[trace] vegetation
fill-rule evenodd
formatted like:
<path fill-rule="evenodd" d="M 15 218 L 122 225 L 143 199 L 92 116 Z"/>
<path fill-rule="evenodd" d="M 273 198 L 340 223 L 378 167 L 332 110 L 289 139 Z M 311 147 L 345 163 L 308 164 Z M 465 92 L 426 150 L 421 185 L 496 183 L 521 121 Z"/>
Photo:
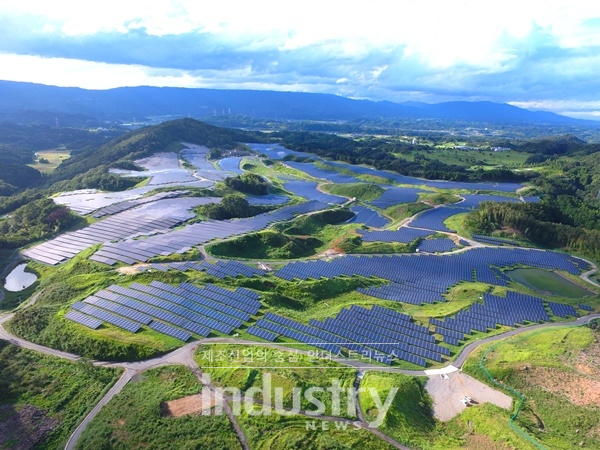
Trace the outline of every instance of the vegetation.
<path fill-rule="evenodd" d="M 110 448 L 119 449 L 142 448 L 233 449 L 241 448 L 235 433 L 226 415 L 200 415 L 192 414 L 179 417 L 171 417 L 165 414 L 165 402 L 179 399 L 200 392 L 202 385 L 190 370 L 183 366 L 168 366 L 143 372 L 138 380 L 131 382 L 105 406 L 85 430 L 77 446 L 78 449 L 91 449 Z"/>
<path fill-rule="evenodd" d="M 376 389 L 382 402 L 387 398 L 391 388 L 399 389 L 394 397 L 392 404 L 380 428 L 381 431 L 390 436 L 399 442 L 412 448 L 424 448 L 431 439 L 436 424 L 432 414 L 432 401 L 425 389 L 426 379 L 407 376 L 402 374 L 383 373 L 370 371 L 365 374 L 360 386 L 367 389 L 372 388 Z M 372 421 L 376 418 L 374 401 L 369 392 L 365 391 L 359 394 L 360 405 L 367 421 Z"/>
<path fill-rule="evenodd" d="M 354 213 L 346 209 L 324 211 L 319 213 L 299 217 L 290 222 L 275 225 L 272 230 L 244 235 L 236 238 L 216 243 L 207 247 L 207 251 L 215 256 L 256 259 L 292 259 L 305 257 L 313 255 L 318 251 L 324 249 L 328 244 L 339 236 L 339 229 L 330 225 L 353 218 Z"/>
<path fill-rule="evenodd" d="M 333 423 L 305 416 L 282 416 L 274 413 L 266 416 L 250 416 L 243 414 L 239 417 L 239 421 L 244 431 L 252 449 L 261 450 L 282 450 L 302 448 L 308 450 L 339 449 L 353 449 L 390 450 L 394 448 L 365 429 L 356 429 L 352 424 L 342 423 Z M 315 429 L 311 429 L 314 423 Z"/>
<path fill-rule="evenodd" d="M 262 388 L 264 375 L 270 377 L 271 389 L 271 399 L 275 399 L 275 389 L 280 388 L 283 395 L 283 407 L 290 408 L 294 407 L 293 398 L 293 388 L 300 388 L 302 393 L 300 405 L 302 410 L 315 410 L 316 406 L 305 399 L 304 392 L 311 387 L 331 388 L 333 380 L 339 380 L 341 388 L 346 389 L 352 387 L 356 373 L 355 369 L 346 367 L 320 356 L 324 351 L 311 350 L 311 355 L 296 352 L 293 345 L 288 352 L 262 346 L 216 344 L 200 345 L 195 355 L 195 360 L 206 373 L 210 373 L 212 382 L 215 386 L 236 388 L 243 392 L 253 387 Z M 345 395 L 340 397 L 339 414 L 332 410 L 332 397 L 329 392 L 315 393 L 315 397 L 325 404 L 325 415 L 352 418 L 356 417 L 356 410 L 348 411 L 348 400 Z M 257 393 L 255 399 L 260 403 L 264 399 L 265 393 Z"/>
<path fill-rule="evenodd" d="M 383 195 L 384 189 L 376 184 L 364 183 L 332 184 L 325 184 L 319 187 L 324 191 L 336 195 L 352 198 L 362 201 L 371 201 Z"/>
<path fill-rule="evenodd" d="M 51 234 L 62 231 L 78 222 L 80 219 L 66 207 L 58 205 L 48 198 L 41 199 L 32 201 L 17 209 L 5 220 L 0 221 L 0 248 L 16 248 L 24 245 L 36 240 L 43 239 Z"/>
<path fill-rule="evenodd" d="M 517 268 L 504 273 L 517 282 L 535 291 L 546 294 L 577 299 L 587 296 L 592 296 L 596 294 L 572 282 L 566 278 L 554 272 L 535 268 Z"/>
<path fill-rule="evenodd" d="M 517 424 L 548 448 L 559 449 L 575 448 L 580 445 L 589 448 L 597 448 L 600 444 L 597 426 L 600 421 L 600 404 L 592 396 L 596 389 L 598 369 L 597 364 L 600 353 L 600 334 L 586 327 L 564 327 L 556 329 L 538 331 L 503 341 L 486 354 L 484 365 L 493 378 L 523 394 L 526 399 L 517 418 Z M 484 346 L 470 356 L 463 369 L 483 381 L 489 382 L 487 375 L 480 369 L 479 362 L 483 353 L 490 346 Z"/>
<path fill-rule="evenodd" d="M 479 205 L 479 209 L 470 213 L 466 220 L 466 227 L 474 233 L 481 233 L 488 234 L 495 230 L 502 229 L 509 229 L 534 243 L 545 247 L 560 248 L 596 259 L 600 259 L 600 226 L 596 229 L 590 229 L 562 222 L 553 214 L 552 207 L 545 204 L 502 203 L 484 202 Z"/>
<path fill-rule="evenodd" d="M 394 220 L 400 220 L 411 217 L 418 213 L 432 208 L 430 206 L 424 203 L 412 202 L 389 207 L 384 210 L 384 214 Z"/>
<path fill-rule="evenodd" d="M 236 258 L 261 259 L 292 259 L 305 257 L 313 255 L 323 242 L 316 238 L 312 237 L 305 237 L 289 236 L 283 233 L 271 231 L 265 231 L 263 232 L 253 233 L 213 244 L 207 247 L 207 251 L 214 256 Z"/>
<path fill-rule="evenodd" d="M 63 447 L 66 440 L 86 414 L 93 408 L 105 390 L 116 381 L 119 371 L 115 369 L 94 367 L 88 362 L 71 362 L 14 346 L 0 340 L 0 448 L 28 448 L 53 449 Z"/>
<path fill-rule="evenodd" d="M 382 170 L 390 170 L 400 174 L 430 179 L 439 179 L 457 181 L 526 181 L 538 175 L 536 173 L 522 172 L 514 172 L 505 168 L 493 168 L 486 170 L 479 168 L 472 170 L 463 166 L 454 164 L 446 164 L 425 154 L 427 150 L 432 150 L 427 146 L 419 146 L 419 152 L 414 154 L 412 161 L 395 156 L 413 152 L 415 147 L 409 143 L 398 140 L 381 139 L 375 138 L 354 139 L 342 137 L 332 134 L 327 134 L 288 132 L 277 132 L 271 134 L 272 139 L 279 139 L 281 144 L 292 150 L 313 153 L 323 157 L 329 158 L 353 164 L 364 164 Z"/>
<path fill-rule="evenodd" d="M 271 210 L 271 207 L 259 205 L 250 205 L 244 196 L 233 194 L 228 194 L 223 197 L 220 203 L 210 203 L 197 207 L 196 210 L 199 214 L 210 219 L 219 220 L 226 220 L 234 218 L 242 218 L 251 217 L 264 212 Z"/>
<path fill-rule="evenodd" d="M 251 173 L 245 173 L 240 176 L 232 177 L 227 177 L 224 181 L 227 186 L 234 190 L 253 195 L 267 195 L 269 192 L 269 184 L 265 179 L 258 175 Z"/>
<path fill-rule="evenodd" d="M 48 269 L 41 265 L 35 265 L 42 273 L 37 299 L 34 305 L 18 310 L 12 320 L 4 325 L 10 332 L 20 337 L 33 342 L 93 359 L 110 360 L 134 360 L 143 359 L 181 346 L 181 341 L 166 336 L 148 329 L 132 334 L 110 325 L 104 326 L 95 331 L 62 318 L 70 304 L 116 282 L 126 282 L 132 278 L 143 283 L 148 274 L 133 275 L 123 278 L 112 269 L 108 270 L 102 265 L 86 259 L 92 251 L 87 251 L 57 269 Z M 160 279 L 165 282 L 179 282 L 187 279 L 182 273 L 162 272 L 151 274 L 152 279 Z"/>

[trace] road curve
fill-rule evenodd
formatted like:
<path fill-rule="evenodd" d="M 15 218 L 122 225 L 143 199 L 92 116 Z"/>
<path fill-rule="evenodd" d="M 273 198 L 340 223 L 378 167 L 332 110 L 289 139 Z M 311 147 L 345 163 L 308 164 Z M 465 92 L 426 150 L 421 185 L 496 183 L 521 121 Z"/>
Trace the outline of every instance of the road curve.
<path fill-rule="evenodd" d="M 65 450 L 73 450 L 76 446 L 79 439 L 87 426 L 96 416 L 100 411 L 116 394 L 120 392 L 123 388 L 137 372 L 135 370 L 127 369 L 120 378 L 83 420 L 71 435 L 65 447 Z"/>

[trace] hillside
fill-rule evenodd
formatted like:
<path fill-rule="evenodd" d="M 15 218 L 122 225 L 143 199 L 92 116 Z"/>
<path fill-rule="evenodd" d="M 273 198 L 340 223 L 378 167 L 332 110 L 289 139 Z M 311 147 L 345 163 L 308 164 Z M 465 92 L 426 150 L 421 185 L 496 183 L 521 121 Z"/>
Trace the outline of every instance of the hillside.
<path fill-rule="evenodd" d="M 120 160 L 131 161 L 148 156 L 154 153 L 169 150 L 178 150 L 177 145 L 182 142 L 188 142 L 209 147 L 232 148 L 240 142 L 260 142 L 264 140 L 259 134 L 217 127 L 203 123 L 193 119 L 178 119 L 180 120 L 168 121 L 156 126 L 143 128 L 121 136 L 107 143 L 96 150 L 79 153 L 63 163 L 54 173 L 51 180 L 55 182 L 70 179 L 75 176 L 100 167 L 110 165 Z"/>
<path fill-rule="evenodd" d="M 451 102 L 432 104 L 410 102 L 398 103 L 383 101 L 358 100 L 327 94 L 265 91 L 140 87 L 128 87 L 106 90 L 88 90 L 77 88 L 66 88 L 28 83 L 0 81 L 0 96 L 3 100 L 0 110 L 0 120 L 24 115 L 22 111 L 38 111 L 88 116 L 108 120 L 130 121 L 136 117 L 140 119 L 151 116 L 182 116 L 204 118 L 220 115 L 238 114 L 261 118 L 288 120 L 350 120 L 368 117 L 431 118 L 496 122 L 568 124 L 594 125 L 594 122 L 574 119 L 547 112 L 535 112 L 509 105 L 489 102 Z"/>

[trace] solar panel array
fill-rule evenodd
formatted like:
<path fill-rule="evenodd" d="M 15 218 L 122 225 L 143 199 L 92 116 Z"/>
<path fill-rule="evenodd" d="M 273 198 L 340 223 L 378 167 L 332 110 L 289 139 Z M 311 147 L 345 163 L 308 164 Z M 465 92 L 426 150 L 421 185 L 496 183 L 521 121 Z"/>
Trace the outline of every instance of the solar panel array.
<path fill-rule="evenodd" d="M 420 189 L 414 188 L 390 187 L 385 190 L 385 191 L 380 197 L 369 202 L 373 206 L 384 209 L 398 204 L 414 202 L 417 200 L 419 192 L 424 192 Z"/>
<path fill-rule="evenodd" d="M 278 337 L 278 335 L 265 329 L 261 328 L 257 326 L 251 326 L 246 330 L 248 333 L 266 340 L 272 342 Z"/>
<path fill-rule="evenodd" d="M 435 181 L 422 179 L 401 175 L 397 173 L 374 169 L 361 166 L 346 164 L 334 161 L 327 161 L 328 165 L 351 171 L 359 175 L 371 175 L 389 179 L 399 184 L 414 185 L 423 185 L 434 188 L 443 189 L 457 189 L 480 190 L 508 192 L 513 192 L 523 186 L 517 183 L 495 183 L 471 182 Z M 308 154 L 299 154 L 305 156 Z"/>
<path fill-rule="evenodd" d="M 292 219 L 296 215 L 325 209 L 330 205 L 313 200 L 297 205 L 284 207 L 275 211 L 243 219 L 236 219 L 219 221 L 211 220 L 184 226 L 180 229 L 174 230 L 164 234 L 153 236 L 140 240 L 130 239 L 114 243 L 107 243 L 89 259 L 112 265 L 120 261 L 130 265 L 134 262 L 145 262 L 154 257 L 186 252 L 193 247 L 217 238 L 224 238 L 260 230 L 267 227 L 270 223 Z"/>
<path fill-rule="evenodd" d="M 376 277 L 390 281 L 389 285 L 358 289 L 359 292 L 379 298 L 416 304 L 444 301 L 442 295 L 452 286 L 462 281 L 479 281 L 495 285 L 506 286 L 507 280 L 499 275 L 497 267 L 509 267 L 519 264 L 540 268 L 564 270 L 575 275 L 588 266 L 583 261 L 565 254 L 549 251 L 488 247 L 472 249 L 452 255 L 437 255 L 423 254 L 371 256 L 346 256 L 337 258 L 329 262 L 320 260 L 292 262 L 275 272 L 276 276 L 286 280 L 331 278 L 339 276 L 353 276 Z"/>
<path fill-rule="evenodd" d="M 335 204 L 341 204 L 348 200 L 344 197 L 324 193 L 318 190 L 317 187 L 318 183 L 305 181 L 288 181 L 282 186 L 287 190 L 294 194 L 307 199 L 316 200 L 324 203 Z"/>
<path fill-rule="evenodd" d="M 371 310 L 354 305 L 350 308 L 341 310 L 335 318 L 328 318 L 323 322 L 312 319 L 309 324 L 320 328 L 366 347 L 370 351 L 375 351 L 386 355 L 389 360 L 396 358 L 426 367 L 427 359 L 438 362 L 442 362 L 442 355 L 449 356 L 450 350 L 435 343 L 435 339 L 427 328 L 413 322 L 411 317 L 386 308 L 375 306 Z"/>
<path fill-rule="evenodd" d="M 446 205 L 425 211 L 421 213 L 414 219 L 410 222 L 409 226 L 418 228 L 422 228 L 440 231 L 456 233 L 456 230 L 452 230 L 446 227 L 443 222 L 450 217 L 454 215 L 464 213 L 477 208 L 480 203 L 485 201 L 506 202 L 519 202 L 520 200 L 515 198 L 509 197 L 490 195 L 468 194 L 462 196 L 466 199 L 458 203 Z"/>
<path fill-rule="evenodd" d="M 362 237 L 362 242 L 392 242 L 409 243 L 419 238 L 434 234 L 432 231 L 408 228 L 407 227 L 403 227 L 396 230 L 372 231 L 360 230 L 356 230 Z"/>
<path fill-rule="evenodd" d="M 519 246 L 521 244 L 518 242 L 513 240 L 507 239 L 502 238 L 502 239 L 498 238 L 480 235 L 475 235 L 475 234 L 471 236 L 475 240 L 486 244 L 502 246 L 505 245 Z"/>
<path fill-rule="evenodd" d="M 434 326 L 437 333 L 443 336 L 444 341 L 453 345 L 458 345 L 458 341 L 464 340 L 465 335 L 470 334 L 474 331 L 486 332 L 490 329 L 494 329 L 498 326 L 514 326 L 528 322 L 537 323 L 550 321 L 550 317 L 544 306 L 544 301 L 540 298 L 511 291 L 507 291 L 506 297 L 500 297 L 486 293 L 483 297 L 483 303 L 476 303 L 467 309 L 460 312 L 453 317 L 442 320 L 432 318 L 429 323 Z M 552 314 L 560 317 L 577 316 L 575 309 L 571 306 L 552 302 L 547 302 Z"/>
<path fill-rule="evenodd" d="M 190 191 L 173 191 L 171 192 L 162 192 L 148 197 L 144 197 L 139 199 L 129 200 L 103 207 L 91 212 L 90 216 L 99 219 L 103 217 L 113 215 L 141 205 L 161 200 L 175 198 L 176 198 Z"/>
<path fill-rule="evenodd" d="M 586 311 L 594 311 L 594 310 L 591 306 L 583 304 L 579 304 L 578 307 L 583 310 Z"/>
<path fill-rule="evenodd" d="M 577 317 L 576 311 L 574 307 L 570 305 L 564 304 L 548 301 L 548 305 L 553 315 L 555 315 L 563 318 L 567 318 L 568 316 Z"/>
<path fill-rule="evenodd" d="M 75 310 L 71 310 L 66 313 L 64 317 L 72 321 L 85 326 L 92 329 L 96 329 L 103 325 L 101 321 L 94 318 L 86 315 Z"/>
<path fill-rule="evenodd" d="M 468 210 L 443 206 L 425 211 L 417 215 L 409 224 L 410 227 L 420 228 L 445 232 L 455 233 L 457 231 L 448 228 L 444 223 L 445 220 L 454 215 L 466 212 Z"/>
<path fill-rule="evenodd" d="M 377 211 L 373 209 L 369 208 L 365 206 L 359 206 L 355 205 L 351 207 L 351 211 L 357 214 L 347 222 L 350 223 L 361 223 L 367 226 L 376 228 L 380 228 L 384 227 L 390 223 L 390 220 L 383 216 Z"/>
<path fill-rule="evenodd" d="M 229 157 L 221 159 L 217 162 L 218 165 L 223 171 L 230 172 L 237 174 L 242 174 L 243 172 L 240 167 L 240 164 L 243 158 L 244 157 Z"/>
<path fill-rule="evenodd" d="M 144 270 L 152 269 L 162 271 L 166 271 L 170 269 L 182 271 L 193 270 L 200 271 L 204 271 L 208 274 L 221 279 L 227 277 L 236 277 L 241 275 L 248 277 L 264 275 L 264 271 L 233 260 L 229 261 L 223 261 L 219 260 L 214 263 L 192 261 L 182 262 L 160 263 L 155 263 L 138 268 Z"/>
<path fill-rule="evenodd" d="M 434 239 L 427 239 L 422 241 L 419 245 L 418 250 L 421 252 L 433 253 L 442 252 L 448 252 L 459 247 L 451 239 L 445 238 L 438 238 Z"/>
<path fill-rule="evenodd" d="M 272 313 L 267 313 L 264 318 L 258 320 L 255 326 L 268 330 L 277 334 L 291 338 L 300 342 L 308 344 L 325 350 L 335 354 L 341 354 L 341 348 L 336 343 L 335 337 L 324 332 L 314 327 L 300 323 L 284 317 L 276 315 Z"/>
<path fill-rule="evenodd" d="M 53 265 L 60 263 L 74 256 L 80 252 L 96 244 L 124 239 L 129 237 L 162 233 L 167 233 L 169 229 L 181 223 L 183 219 L 176 217 L 161 217 L 141 215 L 133 209 L 112 216 L 79 230 L 63 234 L 56 238 L 23 251 L 24 255 L 37 261 Z"/>
<path fill-rule="evenodd" d="M 239 327 L 259 311 L 261 304 L 257 293 L 241 287 L 234 291 L 209 284 L 202 288 L 183 282 L 177 287 L 154 280 L 149 285 L 134 283 L 127 287 L 113 285 L 88 297 L 82 302 L 75 303 L 65 317 L 71 320 L 84 325 L 97 328 L 103 321 L 135 333 L 143 326 L 147 326 L 157 331 L 185 342 L 194 334 L 204 337 L 208 336 L 212 330 L 229 335 L 234 329 Z M 99 323 L 93 322 L 83 323 L 83 319 L 88 319 L 87 316 L 97 319 Z"/>

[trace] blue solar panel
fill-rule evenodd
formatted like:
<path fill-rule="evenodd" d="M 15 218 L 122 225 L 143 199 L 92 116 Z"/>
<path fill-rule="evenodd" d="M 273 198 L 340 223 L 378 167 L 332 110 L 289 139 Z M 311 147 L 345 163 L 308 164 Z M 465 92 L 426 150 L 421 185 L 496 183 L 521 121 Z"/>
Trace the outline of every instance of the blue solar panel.
<path fill-rule="evenodd" d="M 266 340 L 271 342 L 273 341 L 277 338 L 277 334 L 274 333 L 256 326 L 252 326 L 247 329 L 248 333 Z"/>
<path fill-rule="evenodd" d="M 182 341 L 187 342 L 191 336 L 190 333 L 184 331 L 162 323 L 154 321 L 150 323 L 149 327 L 163 334 L 173 337 Z"/>
<path fill-rule="evenodd" d="M 101 321 L 96 319 L 74 310 L 70 310 L 65 314 L 65 318 L 77 323 L 85 326 L 92 329 L 96 329 L 103 325 Z"/>

